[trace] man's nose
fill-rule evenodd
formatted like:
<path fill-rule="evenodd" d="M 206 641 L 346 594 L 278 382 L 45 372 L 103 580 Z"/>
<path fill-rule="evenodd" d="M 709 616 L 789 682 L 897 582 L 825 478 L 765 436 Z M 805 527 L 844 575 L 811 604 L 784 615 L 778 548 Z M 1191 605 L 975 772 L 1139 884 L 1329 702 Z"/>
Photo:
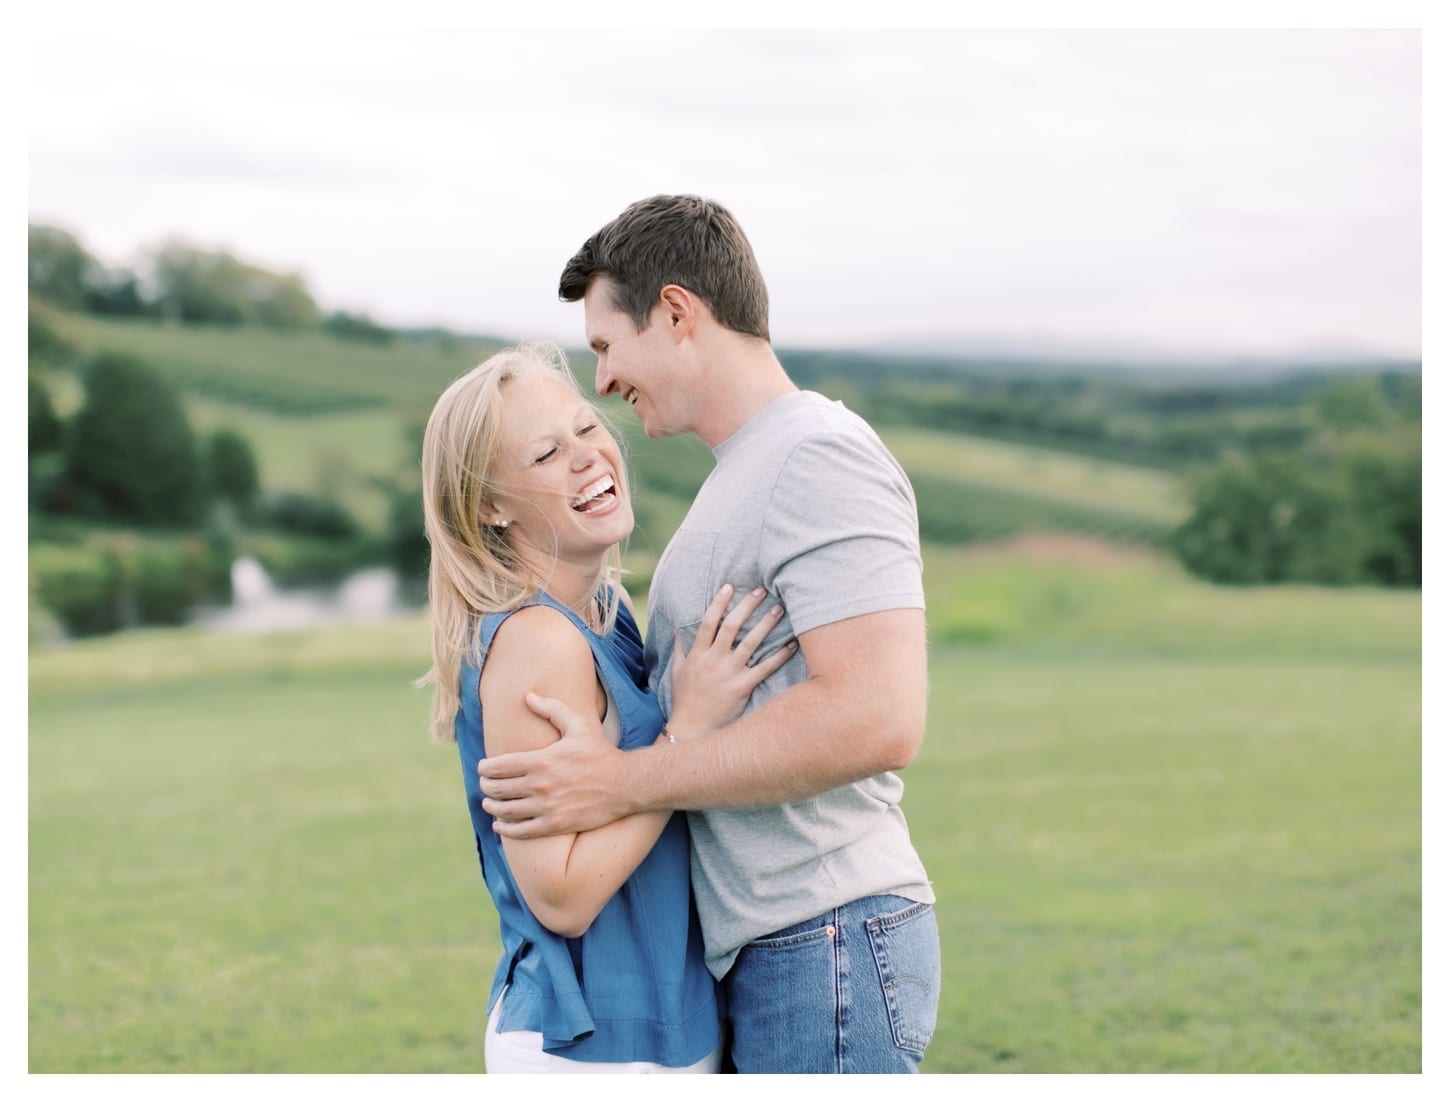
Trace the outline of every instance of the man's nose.
<path fill-rule="evenodd" d="M 602 396 L 608 396 L 615 391 L 617 384 L 609 371 L 602 357 L 597 364 L 595 384 L 597 393 Z"/>

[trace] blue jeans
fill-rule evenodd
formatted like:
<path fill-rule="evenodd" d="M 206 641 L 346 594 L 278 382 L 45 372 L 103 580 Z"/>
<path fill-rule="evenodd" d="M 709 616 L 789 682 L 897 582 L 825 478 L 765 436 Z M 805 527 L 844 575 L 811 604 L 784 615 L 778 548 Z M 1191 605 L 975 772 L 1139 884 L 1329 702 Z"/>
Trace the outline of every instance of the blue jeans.
<path fill-rule="evenodd" d="M 935 1029 L 940 987 L 940 946 L 933 906 L 893 895 L 865 897 L 745 945 L 723 982 L 731 1031 L 730 1055 L 738 1073 L 915 1073 Z"/>

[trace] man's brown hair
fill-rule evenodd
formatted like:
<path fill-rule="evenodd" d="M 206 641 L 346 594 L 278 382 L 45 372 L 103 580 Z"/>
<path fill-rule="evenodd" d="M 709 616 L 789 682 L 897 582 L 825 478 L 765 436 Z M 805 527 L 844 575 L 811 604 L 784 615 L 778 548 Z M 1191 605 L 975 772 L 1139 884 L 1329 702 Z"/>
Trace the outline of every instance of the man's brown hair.
<path fill-rule="evenodd" d="M 716 321 L 726 328 L 768 341 L 768 294 L 756 259 L 744 232 L 729 211 L 715 201 L 691 195 L 659 195 L 633 203 L 616 218 L 591 236 L 566 265 L 560 278 L 559 297 L 566 302 L 582 300 L 591 282 L 602 275 L 610 281 L 615 307 L 629 315 L 638 332 L 644 330 L 661 288 L 674 283 L 694 293 L 707 305 Z"/>

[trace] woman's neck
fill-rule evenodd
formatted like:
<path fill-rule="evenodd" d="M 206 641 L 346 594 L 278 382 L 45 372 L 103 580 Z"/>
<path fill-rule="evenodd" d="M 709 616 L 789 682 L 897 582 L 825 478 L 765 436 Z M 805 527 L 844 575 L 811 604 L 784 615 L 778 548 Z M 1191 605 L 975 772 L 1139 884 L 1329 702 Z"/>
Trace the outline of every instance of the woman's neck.
<path fill-rule="evenodd" d="M 597 560 L 589 563 L 574 562 L 551 557 L 546 562 L 530 563 L 535 583 L 557 601 L 577 613 L 592 627 L 598 627 L 598 616 L 595 604 L 595 597 L 605 576 L 605 560 L 602 554 Z"/>

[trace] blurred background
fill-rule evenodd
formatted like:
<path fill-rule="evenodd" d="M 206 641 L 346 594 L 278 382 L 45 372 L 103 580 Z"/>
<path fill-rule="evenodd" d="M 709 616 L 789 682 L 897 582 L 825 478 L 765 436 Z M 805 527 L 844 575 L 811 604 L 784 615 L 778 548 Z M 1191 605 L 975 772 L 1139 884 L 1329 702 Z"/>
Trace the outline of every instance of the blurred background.
<path fill-rule="evenodd" d="M 669 31 L 304 29 L 130 36 L 35 31 L 29 45 L 29 1058 L 31 1071 L 477 1071 L 498 927 L 477 870 L 454 750 L 427 742 L 425 694 L 410 685 L 429 663 L 418 449 L 427 412 L 448 381 L 506 343 L 551 337 L 592 386 L 580 307 L 556 301 L 558 271 L 587 236 L 638 197 L 688 191 L 723 201 L 749 233 L 770 289 L 773 344 L 795 382 L 841 400 L 873 423 L 914 481 L 925 553 L 933 686 L 926 749 L 905 775 L 907 815 L 939 896 L 946 985 L 927 1072 L 1418 1072 L 1421 1067 L 1421 42 L 1417 31 Z M 636 600 L 713 458 L 696 439 L 647 441 L 617 401 L 640 521 L 625 555 Z"/>

